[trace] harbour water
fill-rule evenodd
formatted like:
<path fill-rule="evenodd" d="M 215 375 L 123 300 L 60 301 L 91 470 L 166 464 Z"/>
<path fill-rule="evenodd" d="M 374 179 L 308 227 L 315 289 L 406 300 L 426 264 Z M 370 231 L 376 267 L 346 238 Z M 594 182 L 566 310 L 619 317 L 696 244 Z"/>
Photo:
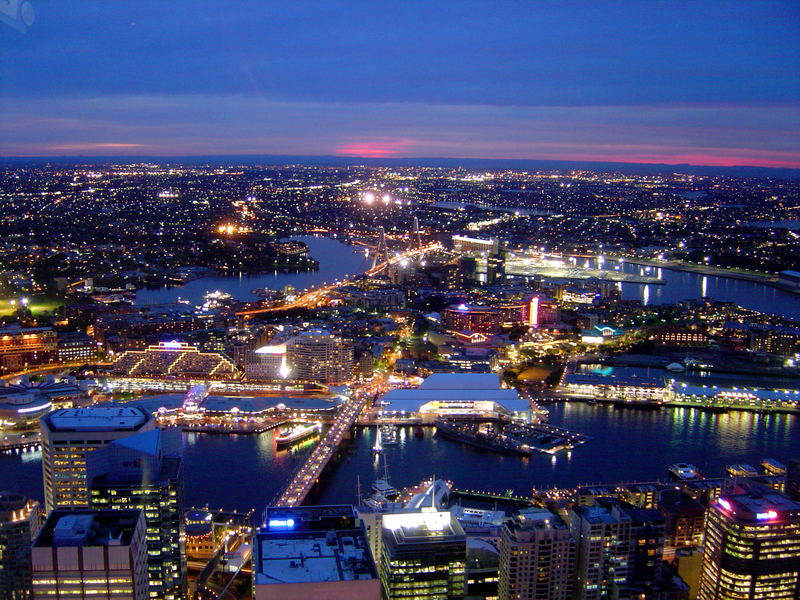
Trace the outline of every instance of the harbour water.
<path fill-rule="evenodd" d="M 165 286 L 153 289 L 143 289 L 138 291 L 136 301 L 138 305 L 176 302 L 179 298 L 189 300 L 193 305 L 202 304 L 204 294 L 209 291 L 220 290 L 228 293 L 239 300 L 252 301 L 257 299 L 250 290 L 261 288 L 280 290 L 289 284 L 299 290 L 318 285 L 351 275 L 360 274 L 372 265 L 358 247 L 348 245 L 333 239 L 317 236 L 294 236 L 293 239 L 305 242 L 309 247 L 309 255 L 319 261 L 319 269 L 315 271 L 246 273 L 205 277 L 191 281 L 182 286 Z"/>
<path fill-rule="evenodd" d="M 426 428 L 424 438 L 416 439 L 411 428 L 400 428 L 399 445 L 385 448 L 392 484 L 406 487 L 432 475 L 451 479 L 458 488 L 529 494 L 532 488 L 589 483 L 665 479 L 668 465 L 684 461 L 696 464 L 704 475 L 722 476 L 725 464 L 742 463 L 757 464 L 762 458 L 771 457 L 783 461 L 800 456 L 799 417 L 792 415 L 767 415 L 739 412 L 716 414 L 688 408 L 671 408 L 657 411 L 591 406 L 581 403 L 550 404 L 551 423 L 589 435 L 592 440 L 570 452 L 526 458 L 503 455 L 467 446 L 435 435 L 433 428 Z M 188 433 L 183 435 L 187 504 L 216 507 L 260 510 L 271 500 L 312 446 L 308 443 L 295 452 L 275 450 L 274 431 L 256 435 L 228 435 Z M 359 427 L 341 462 L 334 466 L 314 501 L 335 503 L 355 501 L 358 479 L 365 491 L 382 472 L 371 450 L 376 429 Z M 40 452 L 20 455 L 0 455 L 0 489 L 11 489 L 42 499 Z"/>

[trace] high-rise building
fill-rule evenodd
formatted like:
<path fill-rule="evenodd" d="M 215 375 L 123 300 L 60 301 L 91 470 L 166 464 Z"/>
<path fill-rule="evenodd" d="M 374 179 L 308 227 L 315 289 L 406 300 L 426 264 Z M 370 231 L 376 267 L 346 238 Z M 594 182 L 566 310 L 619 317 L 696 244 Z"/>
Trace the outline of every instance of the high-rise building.
<path fill-rule="evenodd" d="M 658 509 L 665 517 L 665 545 L 676 548 L 685 547 L 696 547 L 702 544 L 705 521 L 705 507 L 697 500 L 680 490 L 666 489 L 659 493 Z"/>
<path fill-rule="evenodd" d="M 754 485 L 739 485 L 724 494 L 708 508 L 703 562 L 698 599 L 703 600 L 717 600 L 796 599 L 800 597 L 800 503 L 770 488 Z"/>
<path fill-rule="evenodd" d="M 27 600 L 31 594 L 31 570 L 30 547 L 41 526 L 41 514 L 39 502 L 11 492 L 0 492 L 0 600 Z"/>
<path fill-rule="evenodd" d="M 616 515 L 610 510 L 600 504 L 589 506 L 577 506 L 569 510 L 570 528 L 577 545 L 574 598 L 578 600 L 596 600 L 615 597 L 619 589 L 627 584 L 629 571 L 631 532 L 631 519 L 625 515 Z"/>
<path fill-rule="evenodd" d="M 381 588 L 364 529 L 353 507 L 348 505 L 328 506 L 270 507 L 265 512 L 264 525 L 255 536 L 253 562 L 253 600 L 380 600 Z"/>
<path fill-rule="evenodd" d="M 287 341 L 287 358 L 291 371 L 289 375 L 290 379 L 311 382 L 317 382 L 334 385 L 343 383 L 353 379 L 354 349 L 352 340 L 345 339 L 334 335 L 324 330 L 310 330 L 301 333 Z"/>
<path fill-rule="evenodd" d="M 569 528 L 560 517 L 545 509 L 531 509 L 522 512 L 518 518 L 507 521 L 501 532 L 500 543 L 499 597 L 504 600 L 567 600 L 571 597 L 575 563 L 575 544 Z"/>
<path fill-rule="evenodd" d="M 87 457 L 87 479 L 89 487 L 90 507 L 95 510 L 141 510 L 145 516 L 149 588 L 150 599 L 173 600 L 185 597 L 185 559 L 182 550 L 184 505 L 183 500 L 183 476 L 182 459 L 177 452 L 169 453 L 164 437 L 170 433 L 155 429 L 115 441 L 90 453 Z"/>
<path fill-rule="evenodd" d="M 133 434 L 153 429 L 155 425 L 152 415 L 138 408 L 107 404 L 85 408 L 56 410 L 41 418 L 43 468 L 46 508 L 48 513 L 58 508 L 88 508 L 89 502 L 87 485 L 86 458 L 88 453 L 113 441 Z"/>
<path fill-rule="evenodd" d="M 94 511 L 80 510 L 72 511 L 56 510 L 51 513 L 33 545 L 31 552 L 32 564 L 33 600 L 67 598 L 77 600 L 96 600 L 100 598 L 112 598 L 116 600 L 148 600 L 147 553 L 144 515 L 139 511 Z"/>
<path fill-rule="evenodd" d="M 785 478 L 785 491 L 788 497 L 796 501 L 800 501 L 800 458 L 790 460 L 787 464 Z"/>
<path fill-rule="evenodd" d="M 466 587 L 466 536 L 462 527 L 450 512 L 423 511 L 385 514 L 382 519 L 382 555 L 380 568 L 384 599 L 397 600 L 408 598 L 453 599 L 463 598 Z"/>

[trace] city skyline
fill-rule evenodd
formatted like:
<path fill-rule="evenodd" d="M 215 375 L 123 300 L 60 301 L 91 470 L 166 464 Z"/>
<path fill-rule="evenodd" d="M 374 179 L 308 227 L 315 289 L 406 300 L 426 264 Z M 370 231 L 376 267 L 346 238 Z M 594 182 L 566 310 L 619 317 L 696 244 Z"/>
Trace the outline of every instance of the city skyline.
<path fill-rule="evenodd" d="M 0 25 L 0 57 L 4 66 L 0 100 L 6 117 L 0 127 L 0 156 L 157 156 L 279 154 L 381 159 L 422 157 L 556 160 L 800 168 L 798 71 L 800 11 L 795 3 L 704 2 L 639 5 L 572 2 L 553 5 L 458 3 L 388 5 L 376 3 L 274 5 L 248 2 L 231 7 L 208 2 L 111 6 L 34 2 L 35 17 L 24 31 Z"/>

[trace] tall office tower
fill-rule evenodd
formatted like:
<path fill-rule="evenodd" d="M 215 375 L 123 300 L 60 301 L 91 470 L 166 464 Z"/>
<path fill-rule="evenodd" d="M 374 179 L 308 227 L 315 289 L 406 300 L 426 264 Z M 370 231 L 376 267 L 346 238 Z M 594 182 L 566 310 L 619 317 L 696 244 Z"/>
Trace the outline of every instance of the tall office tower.
<path fill-rule="evenodd" d="M 545 509 L 531 509 L 522 512 L 517 519 L 507 521 L 501 532 L 500 543 L 499 597 L 503 600 L 567 600 L 571 597 L 575 563 L 575 544 L 569 529 L 560 517 Z"/>
<path fill-rule="evenodd" d="M 137 408 L 114 405 L 100 405 L 86 408 L 57 410 L 42 417 L 40 423 L 42 438 L 42 455 L 46 508 L 48 513 L 58 508 L 87 508 L 89 504 L 86 476 L 86 457 L 88 453 L 115 440 L 140 432 L 151 430 L 155 425 L 153 416 Z"/>
<path fill-rule="evenodd" d="M 577 506 L 569 510 L 570 529 L 577 546 L 574 597 L 578 600 L 596 600 L 605 598 L 616 597 L 618 589 L 626 585 L 628 577 L 630 555 L 631 519 L 625 515 L 615 515 L 608 509 L 600 505 Z"/>
<path fill-rule="evenodd" d="M 600 498 L 597 502 L 610 510 L 612 516 L 621 522 L 625 520 L 630 522 L 630 537 L 628 545 L 627 578 L 625 586 L 632 595 L 641 594 L 648 590 L 653 591 L 661 587 L 663 578 L 662 568 L 665 539 L 665 518 L 658 510 L 635 507 L 627 502 Z"/>
<path fill-rule="evenodd" d="M 767 599 L 772 600 L 800 598 L 800 503 L 770 488 L 753 485 L 740 485 L 723 494 L 708 510 L 704 553 L 699 594 L 700 600 L 744 600 Z"/>
<path fill-rule="evenodd" d="M 310 330 L 301 333 L 287 342 L 287 357 L 291 370 L 290 378 L 294 380 L 325 383 L 334 385 L 349 381 L 353 379 L 354 350 L 352 341 L 335 336 L 324 330 Z"/>
<path fill-rule="evenodd" d="M 39 502 L 11 492 L 0 492 L 0 600 L 27 600 L 31 594 L 30 547 L 41 526 L 41 515 Z"/>
<path fill-rule="evenodd" d="M 169 453 L 165 438 L 171 433 L 156 429 L 117 440 L 87 455 L 87 480 L 89 488 L 90 506 L 93 510 L 141 510 L 145 516 L 149 588 L 149 597 L 161 600 L 173 600 L 185 597 L 185 559 L 182 550 L 184 503 L 182 458 L 178 452 Z"/>
<path fill-rule="evenodd" d="M 120 511 L 56 510 L 51 513 L 32 547 L 33 600 L 60 598 L 79 600 L 96 600 L 100 598 L 112 598 L 116 600 L 148 600 L 147 551 L 144 517 L 140 511 Z"/>
<path fill-rule="evenodd" d="M 381 587 L 364 529 L 353 507 L 348 505 L 327 506 L 271 507 L 265 511 L 264 525 L 255 536 L 253 560 L 253 600 L 380 600 Z"/>
<path fill-rule="evenodd" d="M 789 498 L 796 501 L 800 501 L 800 458 L 790 460 L 787 465 L 786 470 L 785 492 Z"/>
<path fill-rule="evenodd" d="M 385 600 L 397 600 L 409 598 L 454 599 L 464 598 L 466 582 L 466 536 L 462 527 L 450 512 L 415 512 L 384 514 L 382 521 L 382 555 L 380 568 L 383 591 Z"/>

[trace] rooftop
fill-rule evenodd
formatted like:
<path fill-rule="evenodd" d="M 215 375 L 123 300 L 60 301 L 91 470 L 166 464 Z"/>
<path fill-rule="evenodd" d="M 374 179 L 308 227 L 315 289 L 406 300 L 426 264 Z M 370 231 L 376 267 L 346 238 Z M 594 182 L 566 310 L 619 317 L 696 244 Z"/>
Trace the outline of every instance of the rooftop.
<path fill-rule="evenodd" d="M 119 405 L 101 405 L 91 407 L 72 409 L 63 409 L 52 412 L 44 418 L 48 423 L 52 431 L 94 431 L 117 430 L 136 430 L 149 420 L 149 416 L 139 408 Z"/>
<path fill-rule="evenodd" d="M 51 513 L 34 543 L 34 547 L 69 546 L 107 546 L 130 545 L 134 533 L 141 517 L 140 510 L 74 511 L 56 510 Z"/>
<path fill-rule="evenodd" d="M 466 389 L 473 390 L 496 390 L 500 389 L 500 381 L 497 375 L 489 373 L 471 374 L 473 373 L 440 373 L 433 374 L 424 380 L 419 389 L 430 390 L 462 390 Z"/>
<path fill-rule="evenodd" d="M 423 510 L 419 512 L 390 513 L 382 516 L 383 533 L 384 539 L 388 539 L 396 545 L 427 543 L 456 542 L 465 542 L 466 538 L 463 528 L 449 511 L 437 511 Z"/>
<path fill-rule="evenodd" d="M 718 510 L 735 518 L 740 521 L 767 523 L 771 521 L 790 519 L 800 521 L 800 503 L 793 500 L 769 487 L 756 485 L 737 486 L 731 493 L 722 494 L 717 502 L 716 506 Z"/>
<path fill-rule="evenodd" d="M 264 528 L 256 535 L 255 585 L 363 580 L 376 580 L 377 575 L 364 531 L 358 524 L 353 507 L 348 505 L 288 507 L 271 507 L 266 510 Z"/>

